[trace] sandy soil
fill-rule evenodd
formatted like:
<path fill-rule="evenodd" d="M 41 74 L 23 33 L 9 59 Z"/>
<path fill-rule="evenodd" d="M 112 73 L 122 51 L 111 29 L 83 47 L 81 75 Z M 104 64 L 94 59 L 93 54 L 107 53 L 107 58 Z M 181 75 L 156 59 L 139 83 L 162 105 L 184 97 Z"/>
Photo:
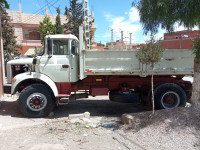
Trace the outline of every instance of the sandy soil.
<path fill-rule="evenodd" d="M 179 108 L 171 110 L 162 110 L 156 111 L 155 115 L 150 117 L 151 111 L 151 107 L 132 104 L 121 104 L 110 102 L 107 97 L 88 98 L 90 100 L 74 101 L 68 105 L 57 108 L 54 112 L 55 115 L 51 118 L 43 118 L 35 119 L 25 118 L 20 112 L 17 106 L 16 98 L 7 97 L 2 100 L 2 105 L 0 109 L 0 150 L 77 150 L 81 149 L 88 150 L 88 149 L 103 150 L 107 149 L 114 150 L 120 149 L 125 150 L 129 149 L 134 150 L 143 150 L 148 149 L 157 150 L 200 149 L 200 112 L 194 110 L 190 108 Z M 127 113 L 133 116 L 132 124 L 128 125 L 121 125 L 121 116 L 123 113 Z M 69 114 L 80 114 L 87 111 L 90 112 L 90 119 L 80 117 L 69 120 L 68 117 Z"/>

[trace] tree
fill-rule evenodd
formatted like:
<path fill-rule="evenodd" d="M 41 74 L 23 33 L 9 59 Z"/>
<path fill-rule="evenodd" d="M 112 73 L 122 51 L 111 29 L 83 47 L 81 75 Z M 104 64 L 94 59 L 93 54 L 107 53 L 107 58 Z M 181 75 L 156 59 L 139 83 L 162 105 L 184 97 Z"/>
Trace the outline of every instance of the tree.
<path fill-rule="evenodd" d="M 39 30 L 41 34 L 42 38 L 41 39 L 41 43 L 43 43 L 46 35 L 52 35 L 56 33 L 56 29 L 55 25 L 51 24 L 53 23 L 51 22 L 49 17 L 45 17 L 42 22 L 40 22 Z"/>
<path fill-rule="evenodd" d="M 56 11 L 57 11 L 56 22 L 55 26 L 56 28 L 56 34 L 63 34 L 64 32 L 63 26 L 61 25 L 60 12 L 59 6 Z"/>
<path fill-rule="evenodd" d="M 2 34 L 3 43 L 4 55 L 4 56 L 6 60 L 10 60 L 14 58 L 16 56 L 21 54 L 15 49 L 17 48 L 21 48 L 21 45 L 17 44 L 16 38 L 17 38 L 14 34 L 13 26 L 11 25 L 10 24 L 11 19 L 10 18 L 8 15 L 8 13 L 4 10 L 1 17 Z"/>
<path fill-rule="evenodd" d="M 6 0 L 0 0 L 0 5 L 1 5 L 5 8 L 9 9 L 9 5 Z"/>
<path fill-rule="evenodd" d="M 162 0 L 140 0 L 136 5 L 139 11 L 140 16 L 140 20 L 143 25 L 145 33 L 151 32 L 152 33 L 156 33 L 158 32 L 158 28 L 160 27 L 167 30 L 169 32 L 173 32 L 175 23 L 177 23 L 184 26 L 188 28 L 191 28 L 197 25 L 200 26 L 200 10 L 199 12 L 200 6 L 200 1 L 190 0 L 166 0 L 168 1 Z"/>
<path fill-rule="evenodd" d="M 153 79 L 154 69 L 155 63 L 159 62 L 163 54 L 163 51 L 162 46 L 159 41 L 157 41 L 153 38 L 155 37 L 151 37 L 151 38 L 146 44 L 141 46 L 141 47 L 136 54 L 136 56 L 139 60 L 142 63 L 147 65 L 147 64 L 151 65 L 152 70 L 151 87 L 152 95 L 151 93 L 152 97 L 152 105 L 153 115 L 154 113 L 154 106 L 155 108 L 154 101 L 154 90 L 153 86 L 154 88 Z"/>
<path fill-rule="evenodd" d="M 82 20 L 83 14 L 83 12 L 82 3 L 78 3 L 77 1 L 79 0 L 69 0 L 70 4 L 70 8 L 65 7 L 65 14 L 67 18 L 67 22 L 68 23 L 64 24 L 64 28 L 68 31 L 68 33 L 74 34 L 75 36 L 79 37 L 79 27 L 83 22 L 83 18 Z"/>
<path fill-rule="evenodd" d="M 158 28 L 160 27 L 167 30 L 169 32 L 173 31 L 175 23 L 177 23 L 186 27 L 190 29 L 197 25 L 198 26 L 200 27 L 200 1 L 190 0 L 142 0 L 138 1 L 136 0 L 132 3 L 138 8 L 140 16 L 140 20 L 143 25 L 144 30 L 146 34 L 149 32 L 153 34 L 158 32 Z M 200 66 L 197 62 L 198 58 L 199 59 L 200 55 L 196 55 L 194 62 L 194 78 L 192 96 L 191 100 L 194 108 L 196 108 L 200 110 L 200 98 L 199 89 L 197 85 L 200 85 Z M 200 49 L 194 47 L 196 50 L 195 54 L 200 53 Z"/>

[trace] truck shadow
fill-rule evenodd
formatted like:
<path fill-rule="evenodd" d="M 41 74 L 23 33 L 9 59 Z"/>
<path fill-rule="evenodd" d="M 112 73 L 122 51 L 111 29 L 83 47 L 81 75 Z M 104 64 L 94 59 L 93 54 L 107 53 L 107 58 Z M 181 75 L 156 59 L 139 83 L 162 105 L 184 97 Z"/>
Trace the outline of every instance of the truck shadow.
<path fill-rule="evenodd" d="M 115 117 L 120 117 L 124 113 L 134 113 L 152 110 L 150 106 L 143 106 L 142 104 L 122 103 L 118 103 L 107 100 L 106 99 L 102 100 L 89 100 L 85 99 L 83 100 L 76 100 L 70 101 L 70 103 L 66 105 L 56 107 L 54 110 L 54 114 L 53 118 L 57 118 L 68 117 L 70 113 L 71 114 L 78 114 L 86 112 L 90 112 L 90 116 L 96 116 Z M 20 118 L 26 118 L 20 111 L 17 100 L 13 101 L 2 101 L 1 100 L 0 115 L 4 116 L 8 116 Z M 48 116 L 47 119 L 49 119 Z"/>
<path fill-rule="evenodd" d="M 0 103 L 1 107 L 0 105 L 0 115 L 4 116 L 8 116 L 20 118 L 25 118 L 23 114 L 21 113 L 18 105 L 18 101 L 0 101 L 1 105 Z"/>
<path fill-rule="evenodd" d="M 62 106 L 57 107 L 54 112 L 55 114 L 54 118 L 55 117 L 65 117 L 69 115 L 70 114 L 77 114 L 87 112 L 91 113 L 90 114 L 90 116 L 98 116 L 117 117 L 122 117 L 120 116 L 124 113 L 134 113 L 146 111 L 152 110 L 150 106 L 144 106 L 141 104 L 123 103 L 118 103 L 107 100 L 74 100 L 76 101 L 71 101 L 68 105 Z"/>

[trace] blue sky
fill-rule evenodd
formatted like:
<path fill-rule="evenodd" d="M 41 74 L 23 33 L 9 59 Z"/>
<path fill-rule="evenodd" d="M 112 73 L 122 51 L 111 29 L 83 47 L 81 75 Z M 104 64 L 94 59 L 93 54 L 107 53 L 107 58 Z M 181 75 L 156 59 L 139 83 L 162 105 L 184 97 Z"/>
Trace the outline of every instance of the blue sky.
<path fill-rule="evenodd" d="M 94 11 L 95 23 L 95 25 L 97 29 L 95 35 L 95 41 L 98 42 L 106 43 L 111 41 L 111 29 L 114 29 L 114 41 L 120 39 L 120 32 L 124 30 L 124 40 L 129 41 L 129 33 L 132 33 L 132 43 L 141 43 L 148 39 L 148 36 L 143 35 L 143 30 L 142 26 L 139 21 L 139 16 L 138 12 L 136 8 L 131 7 L 131 4 L 133 0 L 89 0 L 89 9 Z M 45 10 L 46 0 L 21 0 L 22 7 L 22 12 L 25 13 L 41 14 L 45 14 Z M 61 8 L 61 14 L 64 14 L 65 9 L 66 8 L 64 7 L 69 5 L 69 0 L 48 0 L 49 4 L 49 13 L 52 14 L 56 14 L 56 8 L 59 7 Z M 18 11 L 19 9 L 19 2 L 20 0 L 7 0 L 10 5 L 10 10 L 13 10 Z M 157 35 L 158 38 L 163 37 L 164 30 L 159 30 L 159 32 Z M 177 26 L 175 31 L 179 31 L 184 29 L 183 27 L 179 27 Z"/>

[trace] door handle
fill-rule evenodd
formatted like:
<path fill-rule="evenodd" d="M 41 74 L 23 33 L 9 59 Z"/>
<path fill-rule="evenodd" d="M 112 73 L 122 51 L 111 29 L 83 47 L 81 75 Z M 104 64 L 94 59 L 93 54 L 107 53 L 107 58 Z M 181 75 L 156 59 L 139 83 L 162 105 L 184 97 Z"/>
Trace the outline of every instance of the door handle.
<path fill-rule="evenodd" d="M 62 68 L 69 68 L 69 65 L 62 65 Z"/>

